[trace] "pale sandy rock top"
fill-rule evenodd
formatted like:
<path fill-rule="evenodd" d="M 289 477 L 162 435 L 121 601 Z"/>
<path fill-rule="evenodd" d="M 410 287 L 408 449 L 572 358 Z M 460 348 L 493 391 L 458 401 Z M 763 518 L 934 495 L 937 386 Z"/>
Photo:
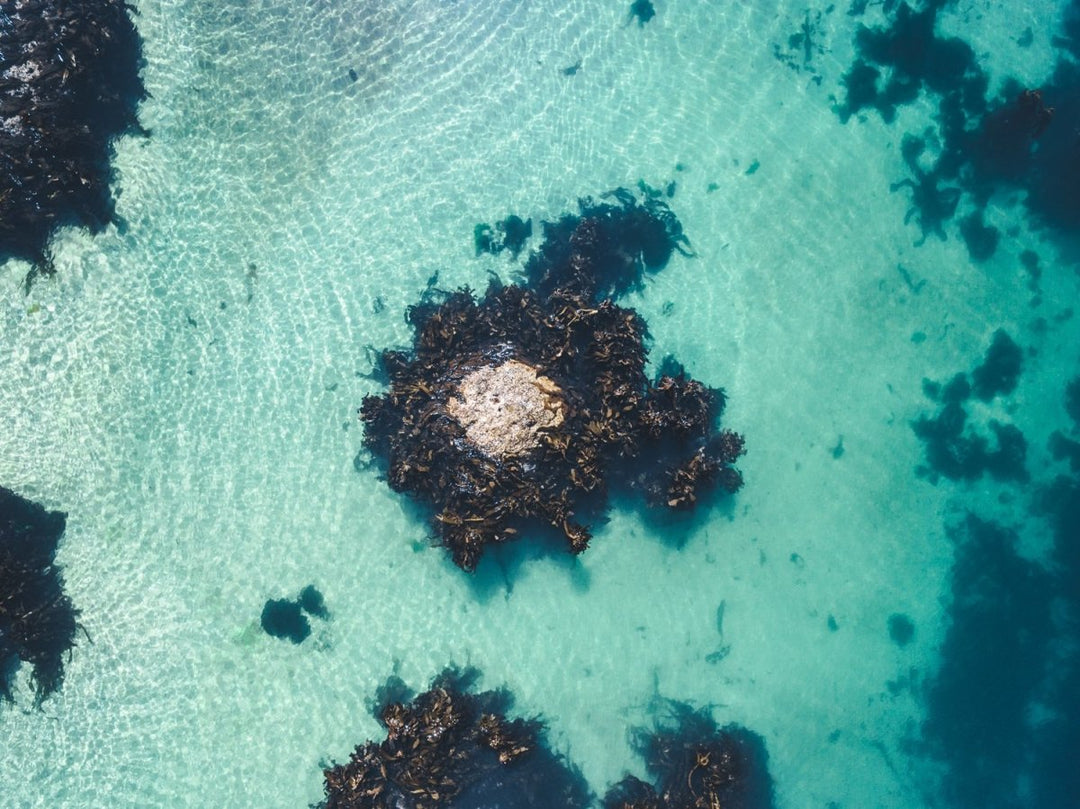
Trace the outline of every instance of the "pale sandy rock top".
<path fill-rule="evenodd" d="M 483 452 L 494 457 L 522 456 L 540 445 L 540 431 L 556 429 L 564 421 L 565 411 L 561 389 L 549 378 L 539 374 L 535 368 L 518 360 L 509 360 L 497 366 L 484 366 L 468 374 L 460 383 L 455 395 L 450 398 L 447 410 L 465 429 L 467 440 Z"/>

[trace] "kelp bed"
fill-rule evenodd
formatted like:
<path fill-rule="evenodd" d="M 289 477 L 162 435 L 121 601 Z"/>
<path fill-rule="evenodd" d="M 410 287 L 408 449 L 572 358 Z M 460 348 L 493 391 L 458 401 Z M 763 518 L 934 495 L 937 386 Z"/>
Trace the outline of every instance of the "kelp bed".
<path fill-rule="evenodd" d="M 324 769 L 325 809 L 463 809 L 467 807 L 579 809 L 593 805 L 593 796 L 578 770 L 547 748 L 539 720 L 507 719 L 513 698 L 505 691 L 471 692 L 479 675 L 478 671 L 449 669 L 438 676 L 427 691 L 413 698 L 401 681 L 393 677 L 377 696 L 373 710 L 388 734 L 383 742 L 369 741 L 355 749 L 348 763 Z M 766 809 L 773 804 L 764 743 L 756 734 L 734 726 L 719 728 L 707 714 L 680 703 L 670 703 L 671 722 L 636 735 L 637 745 L 655 785 L 629 775 L 608 791 L 601 804 L 606 809 Z"/>
<path fill-rule="evenodd" d="M 675 510 L 690 509 L 713 488 L 735 493 L 743 479 L 732 465 L 744 450 L 742 436 L 715 426 L 725 403 L 723 392 L 690 379 L 676 362 L 665 362 L 657 379 L 646 377 L 646 323 L 634 310 L 617 305 L 613 298 L 641 284 L 644 273 L 662 269 L 675 251 L 689 253 L 679 221 L 655 191 L 640 198 L 622 188 L 599 200 L 581 199 L 580 213 L 543 223 L 543 242 L 525 263 L 526 283 L 506 285 L 493 281 L 480 299 L 468 289 L 432 294 L 407 311 L 415 333 L 411 350 L 385 350 L 377 363 L 389 391 L 365 397 L 360 411 L 365 445 L 384 463 L 388 485 L 434 508 L 433 532 L 461 569 L 474 570 L 486 546 L 509 540 L 526 524 L 547 524 L 562 532 L 572 553 L 585 551 L 592 535 L 586 521 L 601 511 L 612 486 L 641 492 L 651 506 Z M 477 228 L 478 249 L 492 250 L 491 228 Z"/>
<path fill-rule="evenodd" d="M 9 701 L 13 698 L 10 679 L 20 660 L 33 667 L 33 676 L 39 701 L 59 688 L 63 680 L 64 657 L 74 645 L 78 612 L 64 591 L 59 568 L 54 563 L 55 552 L 66 525 L 66 515 L 60 512 L 51 512 L 0 486 L 0 697 Z"/>
<path fill-rule="evenodd" d="M 326 809 L 352 809 L 382 807 L 400 809 L 432 809 L 450 806 L 524 806 L 577 807 L 586 805 L 589 795 L 583 780 L 542 745 L 540 722 L 505 717 L 513 701 L 505 691 L 469 692 L 479 674 L 474 670 L 460 672 L 449 668 L 434 681 L 429 690 L 413 698 L 400 680 L 391 679 L 378 696 L 374 710 L 388 737 L 380 743 L 370 741 L 356 748 L 347 764 L 325 769 Z"/>
<path fill-rule="evenodd" d="M 114 136 L 140 130 L 135 111 L 145 93 L 139 74 L 142 61 L 141 42 L 128 13 L 132 8 L 121 0 L 82 0 L 73 3 L 56 0 L 23 0 L 0 5 L 0 260 L 15 256 L 35 263 L 34 272 L 52 272 L 47 246 L 52 230 L 63 225 L 81 225 L 98 232 L 113 219 L 113 202 L 109 186 L 111 178 L 110 145 Z"/>

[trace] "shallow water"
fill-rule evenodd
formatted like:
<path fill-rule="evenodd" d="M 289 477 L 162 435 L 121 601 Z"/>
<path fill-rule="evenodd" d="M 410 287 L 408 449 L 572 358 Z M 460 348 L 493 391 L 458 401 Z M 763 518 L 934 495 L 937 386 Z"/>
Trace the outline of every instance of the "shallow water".
<path fill-rule="evenodd" d="M 908 222 L 901 135 L 930 126 L 934 107 L 922 96 L 888 125 L 872 112 L 843 125 L 831 107 L 852 60 L 854 28 L 883 20 L 878 6 L 860 17 L 787 3 L 660 2 L 648 25 L 627 24 L 628 2 L 255 2 L 140 2 L 149 94 L 140 118 L 153 134 L 116 144 L 117 212 L 125 224 L 94 237 L 66 230 L 53 243 L 58 274 L 23 293 L 24 263 L 0 266 L 0 483 L 69 516 L 58 559 L 90 639 L 74 650 L 62 690 L 36 711 L 22 671 L 15 706 L 1 706 L 0 780 L 9 806 L 305 806 L 322 796 L 320 765 L 380 732 L 365 703 L 391 672 L 418 688 L 451 661 L 481 668 L 484 687 L 508 686 L 521 713 L 544 715 L 553 747 L 569 755 L 598 793 L 627 771 L 643 774 L 626 730 L 652 721 L 657 695 L 711 706 L 718 722 L 739 722 L 765 737 L 778 807 L 915 807 L 941 804 L 934 779 L 950 765 L 921 742 L 934 677 L 947 663 L 955 530 L 968 510 L 1017 528 L 1021 554 L 1051 568 L 1048 522 L 1028 512 L 1041 487 L 1068 470 L 1045 449 L 1052 430 L 1070 431 L 1063 390 L 1078 369 L 1077 278 L 1059 234 L 1033 227 L 1015 192 L 994 197 L 985 216 L 1002 231 L 994 258 L 975 264 L 951 221 L 944 242 Z M 678 184 L 670 203 L 694 246 L 625 300 L 648 320 L 654 360 L 673 353 L 694 377 L 728 392 L 724 425 L 747 436 L 743 491 L 687 522 L 660 521 L 621 501 L 578 560 L 543 552 L 527 541 L 485 561 L 472 579 L 426 542 L 425 516 L 352 462 L 362 442 L 355 412 L 371 383 L 369 350 L 408 342 L 403 313 L 437 271 L 439 287 L 485 287 L 490 271 L 512 281 L 520 263 L 473 253 L 473 225 L 509 214 L 554 219 L 584 196 L 638 182 Z M 967 408 L 982 433 L 991 417 L 1014 424 L 1027 436 L 1029 483 L 931 481 L 915 472 L 926 456 L 910 422 L 937 409 L 921 385 L 978 366 L 999 327 L 1026 350 L 1016 391 Z M 970 41 L 994 88 L 1007 74 L 1038 85 L 1062 53 L 1051 41 L 1062 3 L 1025 10 L 983 2 L 940 12 L 940 30 Z M 323 592 L 332 617 L 299 647 L 267 637 L 257 626 L 266 599 L 291 597 L 312 582 Z M 915 637 L 903 648 L 889 637 L 889 615 L 910 617 Z M 1017 257 L 1025 249 L 1040 255 L 1039 295 Z M 1053 716 L 1052 683 L 1030 697 Z M 813 22 L 812 54 L 791 37 Z M 1036 33 L 1026 49 L 1014 40 L 1027 25 Z"/>

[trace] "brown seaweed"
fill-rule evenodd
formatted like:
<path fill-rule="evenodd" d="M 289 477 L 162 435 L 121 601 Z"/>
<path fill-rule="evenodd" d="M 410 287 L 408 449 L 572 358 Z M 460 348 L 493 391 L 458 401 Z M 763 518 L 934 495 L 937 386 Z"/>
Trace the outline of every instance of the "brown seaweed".
<path fill-rule="evenodd" d="M 357 747 L 346 764 L 333 765 L 324 770 L 325 809 L 430 809 L 479 805 L 581 809 L 589 804 L 588 790 L 580 774 L 545 747 L 540 721 L 506 717 L 513 701 L 506 691 L 471 692 L 479 672 L 448 669 L 423 693 L 411 699 L 402 683 L 394 678 L 381 690 L 385 698 L 374 710 L 387 735 L 382 742 L 369 741 Z"/>
<path fill-rule="evenodd" d="M 73 3 L 54 0 L 25 0 L 4 4 L 0 14 L 0 260 L 13 256 L 35 263 L 31 274 L 52 271 L 47 245 L 52 231 L 63 225 L 79 225 L 98 232 L 114 219 L 109 158 L 113 138 L 127 132 L 143 132 L 136 119 L 136 107 L 146 93 L 138 73 L 142 64 L 142 45 L 129 15 L 132 7 L 121 0 L 82 0 Z"/>
<path fill-rule="evenodd" d="M 526 262 L 527 286 L 493 283 L 479 299 L 468 289 L 428 296 L 407 313 L 415 332 L 411 351 L 383 351 L 378 364 L 390 390 L 365 397 L 360 411 L 366 447 L 384 463 L 388 485 L 433 507 L 434 534 L 460 568 L 474 570 L 485 547 L 514 538 L 525 525 L 541 523 L 561 531 L 571 552 L 581 553 L 591 540 L 588 521 L 604 507 L 609 486 L 620 485 L 645 493 L 648 503 L 679 510 L 692 507 L 707 490 L 736 491 L 743 481 L 732 465 L 744 449 L 741 436 L 715 427 L 724 403 L 723 394 L 686 377 L 682 369 L 665 368 L 655 382 L 646 376 L 646 323 L 634 310 L 617 305 L 610 296 L 639 284 L 644 271 L 658 269 L 687 244 L 680 225 L 665 204 L 653 196 L 640 205 L 629 191 L 614 192 L 618 204 L 582 201 L 582 216 L 542 224 L 546 242 Z"/>
<path fill-rule="evenodd" d="M 440 674 L 425 693 L 414 695 L 394 676 L 379 691 L 372 709 L 387 732 L 383 742 L 369 741 L 355 748 L 348 762 L 324 768 L 325 809 L 475 809 L 479 807 L 514 809 L 582 809 L 593 805 L 593 796 L 578 769 L 548 749 L 541 721 L 507 717 L 513 699 L 506 690 L 473 693 L 478 671 L 449 669 Z M 763 738 L 735 724 L 719 728 L 706 711 L 695 711 L 685 703 L 665 701 L 666 719 L 652 729 L 634 732 L 634 743 L 654 783 L 628 776 L 610 788 L 600 804 L 607 809 L 772 809 L 773 793 Z"/>
<path fill-rule="evenodd" d="M 63 681 L 65 657 L 73 646 L 79 626 L 77 620 L 78 612 L 64 591 L 60 570 L 54 562 L 57 545 L 65 529 L 66 515 L 60 512 L 52 512 L 0 486 L 0 698 L 12 700 L 10 677 L 21 660 L 32 667 L 38 702 L 59 689 Z"/>

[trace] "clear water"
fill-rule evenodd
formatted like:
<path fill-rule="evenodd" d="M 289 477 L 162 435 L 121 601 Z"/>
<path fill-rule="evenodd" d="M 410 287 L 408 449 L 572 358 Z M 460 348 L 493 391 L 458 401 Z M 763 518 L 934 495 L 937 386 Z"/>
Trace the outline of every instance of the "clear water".
<path fill-rule="evenodd" d="M 600 792 L 627 771 L 643 774 L 626 729 L 651 721 L 657 695 L 711 705 L 719 722 L 740 722 L 766 738 L 778 807 L 921 807 L 938 763 L 910 752 L 926 710 L 917 688 L 888 689 L 889 680 L 932 677 L 946 626 L 952 548 L 944 525 L 963 508 L 1014 524 L 1025 519 L 1024 502 L 996 481 L 932 485 L 914 474 L 925 454 L 909 423 L 932 408 L 920 385 L 977 365 L 997 327 L 1031 349 L 1017 393 L 978 409 L 1023 429 L 1035 482 L 1052 475 L 1046 436 L 1066 423 L 1061 391 L 1076 370 L 1077 320 L 1058 316 L 1076 300 L 1077 277 L 1008 199 L 990 210 L 1004 236 L 994 259 L 975 266 L 956 231 L 915 248 L 919 229 L 903 223 L 909 197 L 888 187 L 905 174 L 898 139 L 930 123 L 930 105 L 907 106 L 897 123 L 839 121 L 829 102 L 852 58 L 853 19 L 839 9 L 822 17 L 812 64 L 822 83 L 774 58 L 805 20 L 802 3 L 662 2 L 649 25 L 627 24 L 627 2 L 410 0 L 205 2 L 142 0 L 136 22 L 145 40 L 148 137 L 117 144 L 117 209 L 127 228 L 58 235 L 55 278 L 22 293 L 25 264 L 0 266 L 0 483 L 69 515 L 59 561 L 89 637 L 73 652 L 63 689 L 37 710 L 22 672 L 15 706 L 0 708 L 0 804 L 18 807 L 302 807 L 322 796 L 320 765 L 380 732 L 364 704 L 391 672 L 420 687 L 450 661 L 479 666 L 486 686 L 509 686 L 522 713 L 544 715 L 551 740 Z M 424 517 L 353 460 L 362 440 L 354 412 L 373 386 L 367 349 L 408 342 L 402 314 L 438 270 L 440 287 L 485 286 L 489 270 L 512 280 L 516 265 L 506 258 L 473 257 L 472 226 L 510 214 L 552 219 L 589 194 L 636 182 L 679 183 L 672 203 L 698 255 L 675 260 L 628 301 L 649 320 L 654 358 L 670 353 L 731 397 L 724 424 L 746 435 L 745 487 L 732 501 L 676 529 L 620 504 L 578 561 L 517 549 L 487 561 L 471 580 L 425 543 Z M 1045 24 L 1028 50 L 1015 45 L 1016 32 L 1060 10 L 979 3 L 942 14 L 942 27 L 971 41 L 995 81 L 1010 74 L 1038 83 L 1055 59 Z M 314 582 L 333 615 L 300 647 L 269 638 L 257 626 L 262 603 Z M 1027 248 L 1043 257 L 1042 303 L 1035 307 L 1017 256 Z M 903 649 L 889 638 L 890 614 L 909 615 L 917 633 Z M 1025 554 L 1046 553 L 1045 535 L 1023 533 Z M 705 658 L 727 643 L 731 652 L 717 663 Z"/>

